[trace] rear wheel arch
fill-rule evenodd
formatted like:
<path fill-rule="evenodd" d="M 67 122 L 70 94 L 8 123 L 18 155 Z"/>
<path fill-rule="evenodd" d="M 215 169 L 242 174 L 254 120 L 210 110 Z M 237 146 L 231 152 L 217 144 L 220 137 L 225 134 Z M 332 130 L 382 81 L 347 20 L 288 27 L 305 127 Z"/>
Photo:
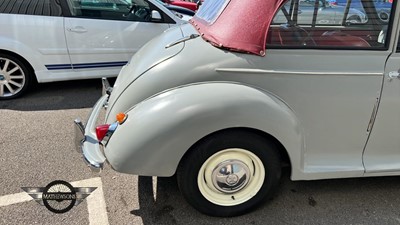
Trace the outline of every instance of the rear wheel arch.
<path fill-rule="evenodd" d="M 179 166 L 180 165 L 187 155 L 198 145 L 203 141 L 211 136 L 221 134 L 219 133 L 238 131 L 242 131 L 256 134 L 265 139 L 273 143 L 275 146 L 281 158 L 283 165 L 291 167 L 291 160 L 288 153 L 287 149 L 284 146 L 278 139 L 266 132 L 258 129 L 245 127 L 238 127 L 234 128 L 229 128 L 216 131 L 209 134 L 203 137 L 193 144 L 184 154 L 181 158 L 179 162 Z"/>
<path fill-rule="evenodd" d="M 36 83 L 37 81 L 37 79 L 34 68 L 33 67 L 29 61 L 24 58 L 24 57 L 19 54 L 8 50 L 0 49 L 0 55 L 1 53 L 12 56 L 17 58 L 24 63 L 24 65 L 28 67 L 33 76 L 30 78 L 33 78 Z"/>
<path fill-rule="evenodd" d="M 1 79 L 0 99 L 11 99 L 16 98 L 24 94 L 31 88 L 33 84 L 37 83 L 37 79 L 34 70 L 32 66 L 25 58 L 18 54 L 14 52 L 0 49 L 0 57 L 2 64 L 2 68 Z"/>

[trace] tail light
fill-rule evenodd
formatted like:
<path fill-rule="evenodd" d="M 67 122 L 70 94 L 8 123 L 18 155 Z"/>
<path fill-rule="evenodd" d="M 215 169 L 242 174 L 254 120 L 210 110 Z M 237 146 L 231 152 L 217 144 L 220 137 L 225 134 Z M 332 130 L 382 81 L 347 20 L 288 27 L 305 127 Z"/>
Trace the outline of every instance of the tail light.
<path fill-rule="evenodd" d="M 103 145 L 105 146 L 108 142 L 111 137 L 117 128 L 119 124 L 119 122 L 115 122 L 111 124 L 105 124 L 97 126 L 95 130 L 96 130 L 96 134 L 98 141 L 99 142 Z"/>
<path fill-rule="evenodd" d="M 96 135 L 99 142 L 101 142 L 104 138 L 106 135 L 109 129 L 110 125 L 111 124 L 102 124 L 104 125 L 100 125 L 96 127 Z"/>
<path fill-rule="evenodd" d="M 118 121 L 111 124 L 105 124 L 97 126 L 96 129 L 95 129 L 98 142 L 99 142 L 104 145 L 106 144 L 111 136 L 115 131 L 119 124 L 123 124 L 126 120 L 127 119 L 127 115 L 124 113 L 118 113 L 116 116 L 116 120 Z"/>

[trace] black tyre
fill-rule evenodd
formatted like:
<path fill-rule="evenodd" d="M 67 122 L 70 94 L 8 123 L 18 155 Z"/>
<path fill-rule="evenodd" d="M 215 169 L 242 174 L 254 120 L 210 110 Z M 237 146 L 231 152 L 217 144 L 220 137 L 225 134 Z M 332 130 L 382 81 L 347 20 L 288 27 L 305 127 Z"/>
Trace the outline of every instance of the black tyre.
<path fill-rule="evenodd" d="M 31 84 L 33 75 L 33 71 L 18 58 L 4 53 L 0 53 L 0 100 L 17 98 L 23 94 L 27 91 Z"/>
<path fill-rule="evenodd" d="M 182 160 L 178 168 L 177 175 L 178 184 L 182 194 L 187 201 L 195 208 L 201 212 L 208 215 L 225 217 L 230 216 L 236 216 L 245 213 L 259 204 L 272 195 L 278 184 L 281 174 L 281 160 L 274 144 L 264 137 L 254 133 L 240 130 L 234 131 L 224 131 L 208 137 L 196 144 Z"/>

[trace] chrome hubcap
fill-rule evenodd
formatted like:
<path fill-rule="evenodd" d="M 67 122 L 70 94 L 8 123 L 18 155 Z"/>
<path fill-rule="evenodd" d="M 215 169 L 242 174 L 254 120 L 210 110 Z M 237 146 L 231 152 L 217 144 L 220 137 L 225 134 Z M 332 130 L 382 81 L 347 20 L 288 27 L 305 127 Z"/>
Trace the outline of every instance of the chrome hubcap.
<path fill-rule="evenodd" d="M 0 58 L 0 97 L 5 97 L 12 96 L 16 94 L 21 91 L 24 86 L 25 82 L 25 75 L 22 69 L 18 64 L 11 60 L 6 58 Z"/>
<path fill-rule="evenodd" d="M 246 164 L 239 160 L 228 160 L 219 164 L 212 172 L 213 184 L 216 189 L 224 193 L 233 193 L 241 190 L 249 182 L 250 174 L 250 169 L 246 165 Z"/>
<path fill-rule="evenodd" d="M 199 170 L 197 180 L 199 190 L 205 199 L 217 205 L 224 206 L 231 206 L 238 205 L 247 201 L 255 196 L 261 188 L 265 179 L 265 169 L 263 163 L 259 157 L 253 153 L 247 150 L 238 148 L 231 148 L 219 151 L 209 157 L 203 164 Z"/>

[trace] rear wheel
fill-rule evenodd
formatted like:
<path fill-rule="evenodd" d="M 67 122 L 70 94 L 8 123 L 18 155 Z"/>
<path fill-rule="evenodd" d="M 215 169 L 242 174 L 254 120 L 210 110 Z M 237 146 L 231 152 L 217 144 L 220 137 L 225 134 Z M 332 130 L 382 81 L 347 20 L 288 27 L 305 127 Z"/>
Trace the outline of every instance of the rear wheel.
<path fill-rule="evenodd" d="M 21 60 L 16 57 L 6 54 L 0 53 L 0 99 L 9 99 L 16 98 L 25 93 L 30 85 L 31 84 L 32 72 Z"/>
<path fill-rule="evenodd" d="M 209 137 L 197 144 L 183 159 L 177 171 L 178 184 L 183 195 L 188 202 L 195 208 L 203 213 L 213 216 L 234 216 L 242 214 L 253 208 L 270 196 L 277 185 L 279 181 L 281 173 L 281 167 L 279 155 L 273 143 L 261 136 L 256 134 L 244 131 L 226 131 Z"/>

